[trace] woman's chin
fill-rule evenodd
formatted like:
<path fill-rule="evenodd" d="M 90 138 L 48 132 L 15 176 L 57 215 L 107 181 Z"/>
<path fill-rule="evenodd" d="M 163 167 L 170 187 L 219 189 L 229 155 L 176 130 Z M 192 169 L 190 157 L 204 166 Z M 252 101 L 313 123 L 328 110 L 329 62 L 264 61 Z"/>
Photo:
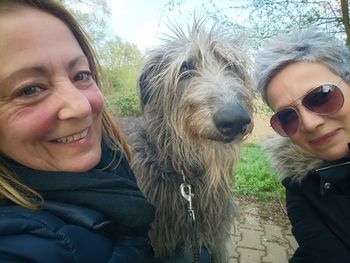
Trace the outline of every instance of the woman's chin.
<path fill-rule="evenodd" d="M 321 152 L 316 153 L 316 157 L 317 156 L 322 159 L 328 161 L 333 161 L 348 157 L 350 157 L 349 149 L 348 148 L 346 144 L 346 147 L 332 150 L 331 149 L 326 152 L 323 153 Z"/>

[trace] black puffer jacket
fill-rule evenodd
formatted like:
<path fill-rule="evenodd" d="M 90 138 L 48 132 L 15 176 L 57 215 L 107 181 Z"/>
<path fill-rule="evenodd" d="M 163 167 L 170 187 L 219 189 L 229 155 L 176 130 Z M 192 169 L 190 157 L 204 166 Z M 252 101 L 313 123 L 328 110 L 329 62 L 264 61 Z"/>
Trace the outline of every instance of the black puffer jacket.
<path fill-rule="evenodd" d="M 292 232 L 298 242 L 299 246 L 294 255 L 290 260 L 290 263 L 350 263 L 350 159 L 344 159 L 333 162 L 328 162 L 317 159 L 303 152 L 300 148 L 296 146 L 287 138 L 273 138 L 264 143 L 264 147 L 269 154 L 269 159 L 272 165 L 277 171 L 286 189 L 286 202 L 288 214 L 292 227 Z"/>
<path fill-rule="evenodd" d="M 9 205 L 0 207 L 0 263 L 21 262 L 50 263 L 93 263 L 116 262 L 121 263 L 140 262 L 152 262 L 152 250 L 145 237 L 141 235 L 136 235 L 132 230 L 125 227 L 120 227 L 120 229 L 113 229 L 113 223 L 99 212 L 87 208 L 61 203 L 51 203 L 47 202 L 47 208 L 34 212 L 18 206 Z"/>
<path fill-rule="evenodd" d="M 149 226 L 153 219 L 155 210 L 153 206 L 147 202 L 137 186 L 136 181 L 126 159 L 118 152 L 114 152 L 104 145 L 101 162 L 93 169 L 85 173 L 47 172 L 32 170 L 10 160 L 4 160 L 17 175 L 18 179 L 41 194 L 45 200 L 40 209 L 34 211 L 6 202 L 0 203 L 0 263 L 16 262 L 47 263 L 130 263 L 153 262 L 153 252 L 147 237 Z"/>

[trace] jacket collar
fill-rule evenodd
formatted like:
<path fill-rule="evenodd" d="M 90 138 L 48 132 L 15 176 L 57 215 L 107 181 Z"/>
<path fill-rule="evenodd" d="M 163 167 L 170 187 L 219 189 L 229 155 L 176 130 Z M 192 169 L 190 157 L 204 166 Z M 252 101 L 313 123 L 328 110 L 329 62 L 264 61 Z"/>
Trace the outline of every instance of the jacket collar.
<path fill-rule="evenodd" d="M 269 138 L 263 142 L 262 147 L 271 166 L 277 173 L 279 181 L 289 177 L 293 179 L 291 180 L 300 182 L 308 175 L 310 171 L 314 173 L 321 174 L 327 181 L 329 172 L 334 176 L 334 168 L 340 169 L 342 171 L 341 167 L 344 167 L 344 170 L 348 170 L 350 166 L 347 162 L 350 161 L 350 159 L 343 159 L 333 162 L 322 160 L 308 153 L 298 146 L 293 143 L 289 138 L 279 136 L 275 136 Z"/>
<path fill-rule="evenodd" d="M 338 161 L 332 163 L 326 166 L 310 171 L 310 176 L 318 176 L 320 180 L 320 194 L 323 195 L 327 193 L 333 186 L 334 185 L 339 184 L 347 178 L 349 177 L 350 173 L 350 160 L 349 158 L 345 158 Z"/>

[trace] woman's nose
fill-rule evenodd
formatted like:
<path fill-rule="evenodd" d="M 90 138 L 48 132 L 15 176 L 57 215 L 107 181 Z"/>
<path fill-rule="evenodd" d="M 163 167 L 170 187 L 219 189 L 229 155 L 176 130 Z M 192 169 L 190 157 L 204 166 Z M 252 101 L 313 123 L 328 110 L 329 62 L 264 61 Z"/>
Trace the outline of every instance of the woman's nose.
<path fill-rule="evenodd" d="M 67 82 L 63 84 L 62 83 L 60 88 L 59 86 L 58 99 L 62 102 L 58 114 L 58 118 L 61 120 L 73 118 L 83 118 L 89 115 L 92 111 L 89 99 L 86 95 L 86 90 L 82 89 L 77 89 L 71 81 L 67 81 Z"/>
<path fill-rule="evenodd" d="M 314 113 L 302 107 L 299 108 L 300 125 L 300 129 L 301 131 L 310 132 L 314 131 L 316 128 L 324 122 L 324 117 Z"/>

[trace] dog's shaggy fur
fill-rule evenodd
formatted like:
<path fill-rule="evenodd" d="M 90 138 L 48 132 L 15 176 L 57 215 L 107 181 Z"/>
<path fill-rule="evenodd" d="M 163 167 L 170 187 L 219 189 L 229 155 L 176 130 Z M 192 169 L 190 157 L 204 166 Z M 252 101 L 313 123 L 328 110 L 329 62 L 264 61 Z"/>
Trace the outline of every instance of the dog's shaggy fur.
<path fill-rule="evenodd" d="M 207 248 L 214 262 L 227 262 L 226 243 L 230 233 L 236 212 L 231 191 L 232 170 L 239 151 L 241 141 L 250 133 L 253 127 L 252 121 L 253 107 L 252 102 L 254 94 L 248 69 L 247 59 L 242 50 L 241 41 L 232 37 L 227 31 L 219 27 L 213 26 L 206 30 L 207 22 L 196 21 L 186 34 L 178 27 L 173 27 L 174 36 L 164 40 L 164 44 L 147 53 L 138 79 L 144 122 L 143 126 L 136 125 L 128 129 L 131 120 L 123 122 L 134 157 L 132 165 L 140 187 L 147 197 L 157 208 L 156 216 L 150 235 L 157 256 L 169 258 L 177 248 L 191 248 L 191 241 L 187 215 L 187 202 L 180 194 L 180 186 L 185 180 L 192 186 L 194 211 L 196 220 L 197 238 L 199 245 Z"/>

